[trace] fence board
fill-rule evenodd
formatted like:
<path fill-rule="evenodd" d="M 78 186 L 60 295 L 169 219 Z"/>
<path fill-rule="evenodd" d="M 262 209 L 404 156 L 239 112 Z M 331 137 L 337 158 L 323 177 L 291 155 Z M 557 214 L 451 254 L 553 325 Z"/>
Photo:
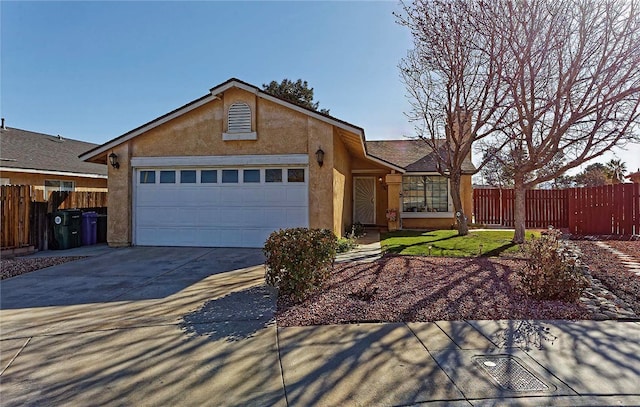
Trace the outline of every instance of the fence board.
<path fill-rule="evenodd" d="M 574 188 L 562 190 L 526 190 L 526 228 L 545 228 L 551 225 L 557 228 L 568 228 L 571 233 L 584 235 L 593 234 L 616 234 L 621 235 L 640 234 L 640 184 L 617 184 L 586 188 Z M 507 227 L 513 227 L 514 190 L 510 189 L 503 190 L 483 188 L 474 190 L 474 214 L 476 223 L 497 224 Z M 496 197 L 498 201 L 500 217 L 493 216 Z"/>
<path fill-rule="evenodd" d="M 48 213 L 58 210 L 75 208 L 95 211 L 101 214 L 107 214 L 107 192 L 84 191 L 68 192 L 53 192 L 47 202 L 42 202 L 42 191 L 36 189 L 29 185 L 10 185 L 8 186 L 0 186 L 1 208 L 0 237 L 0 248 L 14 248 L 32 245 L 39 250 L 47 250 L 51 235 L 51 231 Z"/>

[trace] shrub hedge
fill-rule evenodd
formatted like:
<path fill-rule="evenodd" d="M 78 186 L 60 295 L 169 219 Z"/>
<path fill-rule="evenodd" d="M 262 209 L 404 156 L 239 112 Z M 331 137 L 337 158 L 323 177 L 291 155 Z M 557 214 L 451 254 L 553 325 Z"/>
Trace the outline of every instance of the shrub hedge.
<path fill-rule="evenodd" d="M 560 230 L 551 230 L 542 234 L 540 238 L 530 240 L 524 243 L 522 248 L 527 259 L 525 268 L 521 271 L 520 285 L 524 292 L 532 298 L 540 300 L 559 300 L 569 302 L 574 302 L 578 300 L 589 284 L 583 272 L 578 257 L 560 242 Z"/>
<path fill-rule="evenodd" d="M 337 239 L 333 232 L 327 229 L 289 228 L 273 232 L 268 238 L 263 249 L 266 257 L 266 280 L 267 284 L 277 287 L 283 295 L 292 295 L 297 301 L 302 300 L 310 291 L 320 286 L 329 277 L 336 255 Z"/>

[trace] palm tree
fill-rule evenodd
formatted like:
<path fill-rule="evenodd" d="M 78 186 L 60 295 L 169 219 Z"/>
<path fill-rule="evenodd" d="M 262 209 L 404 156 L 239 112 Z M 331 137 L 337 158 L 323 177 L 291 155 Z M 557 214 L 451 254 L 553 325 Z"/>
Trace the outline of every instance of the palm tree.
<path fill-rule="evenodd" d="M 612 159 L 606 163 L 607 174 L 610 179 L 616 184 L 624 182 L 625 176 L 626 171 L 627 173 L 626 164 L 619 159 Z"/>

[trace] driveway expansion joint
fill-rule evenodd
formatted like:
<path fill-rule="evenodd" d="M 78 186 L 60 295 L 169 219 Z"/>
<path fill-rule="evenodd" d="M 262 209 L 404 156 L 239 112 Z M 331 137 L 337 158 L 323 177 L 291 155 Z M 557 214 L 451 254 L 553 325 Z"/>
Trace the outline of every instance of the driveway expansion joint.
<path fill-rule="evenodd" d="M 28 337 L 24 344 L 22 346 L 16 353 L 3 369 L 0 372 L 0 378 L 4 373 L 12 364 L 21 353 L 26 347 L 29 343 L 31 341 L 32 337 Z"/>

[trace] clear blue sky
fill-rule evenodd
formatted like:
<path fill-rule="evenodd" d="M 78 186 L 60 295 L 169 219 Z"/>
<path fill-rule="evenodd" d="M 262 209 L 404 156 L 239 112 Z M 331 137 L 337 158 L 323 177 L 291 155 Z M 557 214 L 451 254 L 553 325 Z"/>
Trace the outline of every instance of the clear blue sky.
<path fill-rule="evenodd" d="M 207 93 L 210 88 L 233 76 L 258 86 L 273 80 L 303 78 L 314 87 L 315 99 L 334 116 L 364 128 L 368 139 L 395 139 L 413 135 L 413 127 L 403 115 L 409 108 L 397 66 L 412 44 L 408 31 L 396 23 L 392 13 L 401 7 L 395 1 L 307 2 L 147 2 L 20 2 L 0 1 L 1 46 L 0 111 L 8 126 L 97 143 L 103 143 Z M 640 167 L 640 145 L 633 145 L 626 151 L 616 151 L 631 171 Z M 614 156 L 610 154 L 595 161 L 605 161 Z"/>
<path fill-rule="evenodd" d="M 368 139 L 399 138 L 411 134 L 413 126 L 407 122 L 404 112 L 409 109 L 397 66 L 411 45 L 409 33 L 396 23 L 392 12 L 400 7 L 394 2 L 39 2 L 11 2 L 1 1 L 2 45 L 2 114 L 9 126 L 94 142 L 102 143 L 203 95 L 212 87 L 232 77 L 260 86 L 273 80 L 303 78 L 314 88 L 315 99 L 334 116 L 364 128 Z"/>

